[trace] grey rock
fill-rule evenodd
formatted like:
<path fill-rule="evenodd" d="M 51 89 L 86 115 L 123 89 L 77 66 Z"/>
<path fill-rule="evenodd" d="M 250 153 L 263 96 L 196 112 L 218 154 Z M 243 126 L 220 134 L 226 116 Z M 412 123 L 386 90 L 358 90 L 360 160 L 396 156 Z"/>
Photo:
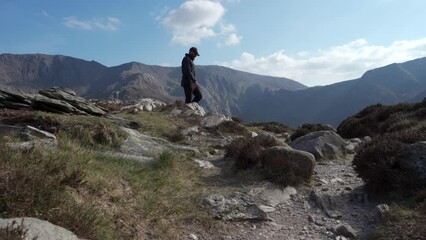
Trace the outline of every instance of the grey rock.
<path fill-rule="evenodd" d="M 298 138 L 293 141 L 290 145 L 292 148 L 304 151 L 309 152 L 315 156 L 316 160 L 329 159 L 336 159 L 344 157 L 346 153 L 346 143 L 338 134 L 333 131 L 317 131 Z"/>
<path fill-rule="evenodd" d="M 23 227 L 27 230 L 27 234 L 25 240 L 39 239 L 46 240 L 59 240 L 57 239 L 66 240 L 78 240 L 78 237 L 70 231 L 65 229 L 61 227 L 50 223 L 46 221 L 34 218 L 28 218 L 20 218 L 0 219 L 0 228 L 6 228 L 8 227 L 14 229 L 23 225 Z"/>
<path fill-rule="evenodd" d="M 322 193 L 317 190 L 312 190 L 310 195 L 312 199 L 319 208 L 325 210 L 334 210 L 335 206 L 336 208 L 337 203 L 334 197 L 326 193 Z"/>
<path fill-rule="evenodd" d="M 195 159 L 194 161 L 202 168 L 207 169 L 212 169 L 216 167 L 210 162 L 211 161 L 202 160 Z"/>
<path fill-rule="evenodd" d="M 211 208 L 212 213 L 215 218 L 220 219 L 233 221 L 246 220 L 267 220 L 267 215 L 255 202 L 252 198 L 240 192 L 235 192 L 227 197 L 217 194 L 211 195 L 203 199 L 202 205 Z"/>
<path fill-rule="evenodd" d="M 201 126 L 208 128 L 214 127 L 217 126 L 223 122 L 228 121 L 232 121 L 232 119 L 220 113 L 214 112 L 212 113 L 210 113 L 205 116 L 204 117 L 201 121 Z"/>
<path fill-rule="evenodd" d="M 148 111 L 148 112 L 152 111 L 157 108 L 164 106 L 167 104 L 161 101 L 149 98 L 144 98 L 139 100 L 135 103 L 135 104 L 127 106 L 122 107 L 121 110 L 124 111 L 126 110 L 132 112 L 132 113 L 136 113 L 142 111 Z"/>
<path fill-rule="evenodd" d="M 314 171 L 315 163 L 315 159 L 313 155 L 307 152 L 296 150 L 289 147 L 277 146 L 265 149 L 261 151 L 262 161 L 261 160 L 262 167 L 266 170 L 265 173 L 278 174 L 287 174 L 291 172 L 297 177 L 299 177 L 305 180 L 309 179 L 312 175 Z"/>
<path fill-rule="evenodd" d="M 326 212 L 327 216 L 333 219 L 340 219 L 342 218 L 342 214 L 340 212 L 331 210 L 326 210 Z"/>
<path fill-rule="evenodd" d="M 254 137 L 253 137 L 255 141 L 262 142 L 266 142 L 270 143 L 274 146 L 279 146 L 288 147 L 288 145 L 271 134 L 267 133 L 261 133 Z"/>
<path fill-rule="evenodd" d="M 268 184 L 268 185 L 259 188 L 255 188 L 250 191 L 250 194 L 259 198 L 263 200 L 266 204 L 270 206 L 275 207 L 281 204 L 287 204 L 291 200 L 291 196 L 297 194 L 297 190 L 294 188 L 290 186 L 283 189 L 282 187 L 278 187 L 272 184 Z"/>
<path fill-rule="evenodd" d="M 357 236 L 357 232 L 348 224 L 342 224 L 336 227 L 335 228 L 335 232 L 337 235 L 341 235 L 345 237 L 352 238 L 356 238 Z"/>
<path fill-rule="evenodd" d="M 183 110 L 182 115 L 186 117 L 193 116 L 204 116 L 207 114 L 203 107 L 194 102 L 192 103 L 186 104 L 185 110 Z"/>

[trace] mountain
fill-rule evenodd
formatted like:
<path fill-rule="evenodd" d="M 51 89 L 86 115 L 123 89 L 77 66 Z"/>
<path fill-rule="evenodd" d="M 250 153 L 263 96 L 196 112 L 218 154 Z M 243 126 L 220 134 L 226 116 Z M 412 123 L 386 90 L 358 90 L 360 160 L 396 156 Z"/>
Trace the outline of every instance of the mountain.
<path fill-rule="evenodd" d="M 247 122 L 278 121 L 294 127 L 306 122 L 330 124 L 336 126 L 344 119 L 369 105 L 378 103 L 385 104 L 395 104 L 401 102 L 419 102 L 426 96 L 426 57 L 402 63 L 397 63 L 368 71 L 360 78 L 325 86 L 308 88 L 304 85 L 290 79 L 258 75 L 218 66 L 196 66 L 197 79 L 201 83 L 204 100 L 202 104 L 210 111 L 217 111 L 229 115 L 240 117 Z M 87 61 L 66 56 L 34 54 L 21 55 L 3 54 L 0 57 L 0 85 L 28 89 L 36 89 L 57 86 L 62 86 L 72 88 L 80 95 L 87 98 L 116 98 L 126 100 L 134 100 L 144 97 L 149 97 L 169 102 L 179 99 L 183 99 L 183 91 L 180 85 L 181 72 L 179 67 L 167 67 L 155 66 L 132 62 L 112 67 L 107 67 L 94 61 Z"/>
<path fill-rule="evenodd" d="M 144 97 L 149 97 L 169 102 L 179 99 L 183 99 L 183 91 L 180 85 L 181 72 L 180 67 L 167 67 L 155 66 L 132 62 L 113 67 L 107 67 L 94 61 L 86 61 L 65 56 L 34 54 L 15 55 L 11 54 L 1 54 L 0 59 L 0 85 L 5 85 L 11 87 L 27 89 L 36 89 L 57 86 L 67 87 L 76 91 L 79 95 L 89 98 L 116 98 L 126 100 L 134 100 Z M 290 79 L 258 75 L 235 70 L 229 68 L 216 66 L 197 66 L 196 72 L 198 80 L 203 88 L 204 106 L 211 111 L 218 111 L 229 115 L 241 113 L 237 104 L 241 95 L 246 95 L 247 90 L 254 87 L 261 93 L 268 91 L 275 91 L 281 89 L 296 90 L 308 88 L 306 86 Z"/>
<path fill-rule="evenodd" d="M 365 107 L 370 105 L 379 103 L 388 105 L 403 102 L 417 102 L 422 100 L 426 95 L 426 58 L 422 58 L 399 64 L 393 64 L 368 71 L 359 79 L 352 80 L 321 87 L 314 87 L 296 91 L 289 91 L 284 89 L 267 93 L 259 97 L 260 101 L 252 101 L 240 106 L 243 114 L 240 116 L 247 121 L 269 121 L 271 120 L 283 122 L 291 126 L 296 126 L 306 122 L 330 124 L 336 126 L 345 118 L 359 111 Z"/>

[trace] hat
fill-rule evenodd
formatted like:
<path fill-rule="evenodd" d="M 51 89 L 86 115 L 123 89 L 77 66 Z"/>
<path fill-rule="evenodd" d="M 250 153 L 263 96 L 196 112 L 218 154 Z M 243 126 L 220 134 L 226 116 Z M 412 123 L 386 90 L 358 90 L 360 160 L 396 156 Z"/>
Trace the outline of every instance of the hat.
<path fill-rule="evenodd" d="M 189 52 L 193 52 L 198 56 L 200 56 L 198 52 L 198 49 L 195 47 L 191 47 L 189 50 Z"/>

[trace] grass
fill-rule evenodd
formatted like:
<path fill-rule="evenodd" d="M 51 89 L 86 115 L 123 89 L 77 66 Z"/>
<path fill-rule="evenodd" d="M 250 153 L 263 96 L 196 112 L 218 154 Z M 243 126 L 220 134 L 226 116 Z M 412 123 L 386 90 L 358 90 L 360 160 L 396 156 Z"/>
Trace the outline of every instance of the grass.
<path fill-rule="evenodd" d="M 198 235 L 216 235 L 226 231 L 231 227 L 224 223 L 215 221 L 209 213 L 201 207 L 201 200 L 209 194 L 226 192 L 234 190 L 232 186 L 219 186 L 210 184 L 188 153 L 180 152 L 165 152 L 155 156 L 155 161 L 144 164 L 131 160 L 99 154 L 100 151 L 117 148 L 125 136 L 116 125 L 103 118 L 87 116 L 68 116 L 49 113 L 21 111 L 0 115 L 0 122 L 21 125 L 31 125 L 55 133 L 59 143 L 58 148 L 53 150 L 33 149 L 24 152 L 8 148 L 5 143 L 19 140 L 13 137 L 1 137 L 0 156 L 0 217 L 35 217 L 46 220 L 70 230 L 80 238 L 91 239 L 184 239 L 191 233 Z M 169 135 L 180 141 L 178 131 L 192 125 L 182 119 L 173 117 L 164 112 L 144 112 L 134 115 L 123 114 L 123 116 L 140 124 L 140 130 L 150 135 L 161 137 Z"/>
<path fill-rule="evenodd" d="M 121 116 L 132 121 L 138 122 L 140 126 L 139 130 L 152 136 L 158 137 L 169 138 L 170 134 L 175 132 L 181 128 L 181 129 L 190 127 L 190 124 L 183 119 L 177 117 L 173 117 L 173 116 L 166 112 L 158 111 L 151 112 L 141 112 L 137 114 L 121 114 Z"/>

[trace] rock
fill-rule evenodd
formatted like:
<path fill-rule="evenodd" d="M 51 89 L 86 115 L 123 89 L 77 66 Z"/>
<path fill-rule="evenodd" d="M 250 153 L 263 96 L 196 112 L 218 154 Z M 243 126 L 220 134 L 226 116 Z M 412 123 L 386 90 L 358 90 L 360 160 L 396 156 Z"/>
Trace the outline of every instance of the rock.
<path fill-rule="evenodd" d="M 201 126 L 208 128 L 214 127 L 217 126 L 223 122 L 228 121 L 232 121 L 232 119 L 220 113 L 214 112 L 213 113 L 207 114 L 201 121 Z"/>
<path fill-rule="evenodd" d="M 57 139 L 55 135 L 51 133 L 38 129 L 34 127 L 26 125 L 22 130 L 20 134 L 31 140 L 32 139 L 52 139 L 56 141 Z"/>
<path fill-rule="evenodd" d="M 403 152 L 398 158 L 398 163 L 401 168 L 407 170 L 416 174 L 420 179 L 422 185 L 426 185 L 426 141 L 422 141 L 415 143 L 408 146 L 406 151 Z"/>
<path fill-rule="evenodd" d="M 250 136 L 253 138 L 259 135 L 255 132 L 250 132 Z"/>
<path fill-rule="evenodd" d="M 22 150 L 29 150 L 36 147 L 39 147 L 47 149 L 52 149 L 57 147 L 58 143 L 55 135 L 45 131 L 29 126 L 22 127 L 6 125 L 0 124 L 0 132 L 2 135 L 17 136 L 23 137 L 29 141 L 5 143 L 11 148 Z"/>
<path fill-rule="evenodd" d="M 367 143 L 372 141 L 372 138 L 369 136 L 365 136 L 363 139 L 364 142 L 368 142 Z"/>
<path fill-rule="evenodd" d="M 210 162 L 205 160 L 201 160 L 195 159 L 194 161 L 202 168 L 207 169 L 212 169 L 216 167 Z"/>
<path fill-rule="evenodd" d="M 327 211 L 328 210 L 332 210 L 335 208 L 337 204 L 335 199 L 330 195 L 326 193 L 322 193 L 317 190 L 312 190 L 310 195 L 312 199 L 319 208 Z"/>
<path fill-rule="evenodd" d="M 197 126 L 192 126 L 194 127 L 190 127 L 186 129 L 182 130 L 182 134 L 185 136 L 191 135 L 191 134 L 195 133 L 199 133 L 199 127 Z"/>
<path fill-rule="evenodd" d="M 331 159 L 336 159 L 344 157 L 346 153 L 346 143 L 338 134 L 333 131 L 320 131 L 316 132 L 313 132 L 298 138 L 293 141 L 290 145 L 292 148 L 312 153 L 315 156 L 316 160 Z"/>
<path fill-rule="evenodd" d="M 357 234 L 357 232 L 348 224 L 344 224 L 337 226 L 335 229 L 335 233 L 339 235 L 341 235 L 345 237 L 352 238 L 356 238 Z"/>
<path fill-rule="evenodd" d="M 166 106 L 166 103 L 165 103 L 161 101 L 149 98 L 144 98 L 139 100 L 134 104 L 129 106 L 125 106 L 121 108 L 122 112 L 124 110 L 130 111 L 135 113 L 141 111 L 152 111 L 157 108 L 159 107 Z"/>
<path fill-rule="evenodd" d="M 121 127 L 122 130 L 126 132 L 128 136 L 127 138 L 120 147 L 120 153 L 127 155 L 127 157 L 133 159 L 132 155 L 133 156 L 152 156 L 153 154 L 157 154 L 167 149 L 173 149 L 187 151 L 197 154 L 200 153 L 198 149 L 194 147 L 172 144 L 166 140 L 158 137 L 153 137 L 143 134 L 136 130 L 124 127 Z"/>
<path fill-rule="evenodd" d="M 206 207 L 210 207 L 212 212 L 213 216 L 218 219 L 229 220 L 233 221 L 240 220 L 267 220 L 267 214 L 256 204 L 252 198 L 242 193 L 238 192 L 233 192 L 230 196 L 226 197 L 218 194 L 211 195 L 203 199 L 202 205 Z"/>
<path fill-rule="evenodd" d="M 389 213 L 390 209 L 388 205 L 386 204 L 381 204 L 376 206 L 376 220 L 381 223 L 384 223 L 388 221 L 389 217 Z"/>
<path fill-rule="evenodd" d="M 41 90 L 40 89 L 39 94 L 27 94 L 9 90 L 0 89 L 0 103 L 2 106 L 14 109 L 33 109 L 57 113 L 80 114 L 88 114 L 102 116 L 106 114 L 106 112 L 92 103 L 80 97 L 76 96 L 75 92 L 69 89 L 57 87 Z"/>
<path fill-rule="evenodd" d="M 333 219 L 340 219 L 342 218 L 342 214 L 340 212 L 331 210 L 326 210 L 326 212 L 327 216 Z"/>
<path fill-rule="evenodd" d="M 191 240 L 198 240 L 198 237 L 194 234 L 190 234 L 189 237 Z"/>
<path fill-rule="evenodd" d="M 28 218 L 20 218 L 0 219 L 0 228 L 7 228 L 9 225 L 9 228 L 15 229 L 22 226 L 27 230 L 25 239 L 28 240 L 36 239 L 51 240 L 55 240 L 59 239 L 64 240 L 78 240 L 78 237 L 70 231 L 63 228 L 50 223 L 46 221 L 34 218 Z"/>
<path fill-rule="evenodd" d="M 297 194 L 297 190 L 293 187 L 290 186 L 285 188 L 279 187 L 272 184 L 269 184 L 264 187 L 259 188 L 255 188 L 250 191 L 250 194 L 259 198 L 263 200 L 266 204 L 270 206 L 275 207 L 281 204 L 284 204 L 289 203 L 290 199 L 291 201 L 291 196 Z"/>
<path fill-rule="evenodd" d="M 276 211 L 277 210 L 273 207 L 264 205 L 260 205 L 259 208 L 265 212 L 268 213 Z"/>
<path fill-rule="evenodd" d="M 309 215 L 308 217 L 308 221 L 311 222 L 315 222 L 315 219 L 313 215 Z"/>
<path fill-rule="evenodd" d="M 261 151 L 262 161 L 261 160 L 262 167 L 265 171 L 266 174 L 271 174 L 271 176 L 265 176 L 268 177 L 279 177 L 284 176 L 284 177 L 290 173 L 294 174 L 294 178 L 300 178 L 304 180 L 308 180 L 312 175 L 314 170 L 315 164 L 315 159 L 313 155 L 307 152 L 296 150 L 289 147 L 277 146 L 265 149 Z M 260 137 L 261 135 L 257 136 Z"/>
<path fill-rule="evenodd" d="M 59 87 L 55 87 L 53 88 L 41 90 L 39 92 L 40 94 L 49 98 L 52 99 L 62 100 L 68 103 L 79 110 L 91 115 L 102 116 L 106 114 L 106 112 L 98 107 L 94 104 L 76 95 L 74 91 L 70 89 Z"/>
<path fill-rule="evenodd" d="M 206 112 L 203 107 L 202 107 L 197 103 L 193 102 L 193 103 L 186 104 L 185 110 L 184 110 L 182 114 L 186 117 L 193 116 L 205 116 L 206 114 Z"/>

